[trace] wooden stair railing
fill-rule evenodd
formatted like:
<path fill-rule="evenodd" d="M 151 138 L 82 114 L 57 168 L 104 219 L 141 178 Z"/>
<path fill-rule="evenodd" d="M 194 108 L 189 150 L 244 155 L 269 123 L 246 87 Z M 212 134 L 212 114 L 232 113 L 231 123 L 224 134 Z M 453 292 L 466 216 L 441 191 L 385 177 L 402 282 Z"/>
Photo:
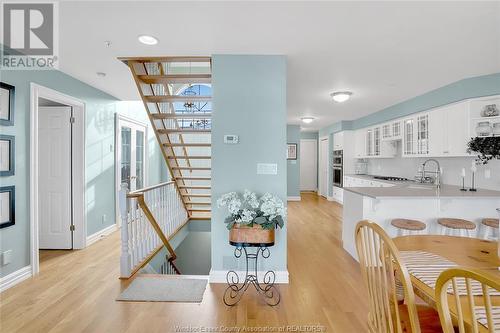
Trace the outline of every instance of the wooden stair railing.
<path fill-rule="evenodd" d="M 191 88 L 197 86 L 209 86 L 211 82 L 211 57 L 187 57 L 140 57 L 118 58 L 129 67 L 139 92 L 172 179 L 184 203 L 184 207 L 191 219 L 210 219 L 210 210 L 205 207 L 210 204 L 211 180 L 211 110 L 202 109 L 211 103 L 212 95 L 186 94 L 186 87 Z M 203 105 L 202 108 L 189 108 L 190 105 Z M 184 109 L 178 106 L 183 105 Z"/>
<path fill-rule="evenodd" d="M 122 184 L 120 192 L 120 212 L 122 224 L 121 229 L 122 248 L 121 263 L 121 278 L 127 279 L 135 275 L 139 270 L 145 266 L 165 247 L 167 253 L 165 263 L 170 267 L 169 272 L 181 273 L 175 263 L 177 256 L 169 241 L 190 221 L 184 207 L 174 181 L 171 181 L 128 193 L 127 184 Z"/>

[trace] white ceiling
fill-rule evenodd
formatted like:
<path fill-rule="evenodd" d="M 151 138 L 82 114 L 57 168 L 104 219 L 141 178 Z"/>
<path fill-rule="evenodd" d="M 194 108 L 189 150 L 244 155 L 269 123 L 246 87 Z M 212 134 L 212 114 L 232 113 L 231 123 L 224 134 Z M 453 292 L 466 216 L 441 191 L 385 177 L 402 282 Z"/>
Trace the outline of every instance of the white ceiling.
<path fill-rule="evenodd" d="M 298 123 L 301 116 L 313 116 L 317 119 L 305 129 L 317 129 L 337 121 L 356 119 L 417 95 L 461 79 L 500 71 L 500 2 L 453 2 L 375 2 L 296 2 L 249 2 L 237 1 L 215 2 L 161 2 L 117 2 L 69 1 L 60 3 L 60 70 L 123 100 L 139 99 L 137 91 L 127 67 L 115 59 L 119 56 L 243 54 L 282 54 L 288 57 L 288 123 Z M 328 94 L 337 90 L 352 90 L 354 94 L 351 100 L 343 104 L 333 103 Z M 137 40 L 139 34 L 155 35 L 161 42 L 155 46 L 142 45 Z M 106 72 L 106 78 L 98 77 L 95 72 Z M 110 47 L 105 46 L 106 39 L 112 42 Z"/>

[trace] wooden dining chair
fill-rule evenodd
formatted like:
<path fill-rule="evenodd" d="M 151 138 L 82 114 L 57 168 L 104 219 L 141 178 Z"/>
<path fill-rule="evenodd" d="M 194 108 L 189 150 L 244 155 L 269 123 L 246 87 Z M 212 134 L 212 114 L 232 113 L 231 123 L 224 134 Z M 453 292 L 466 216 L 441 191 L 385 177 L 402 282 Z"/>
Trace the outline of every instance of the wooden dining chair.
<path fill-rule="evenodd" d="M 493 293 L 500 291 L 500 279 L 488 272 L 476 269 L 459 268 L 449 269 L 441 273 L 437 281 L 436 288 L 436 297 L 439 314 L 444 333 L 455 333 L 451 316 L 451 309 L 453 311 L 459 333 L 471 332 L 476 333 L 481 332 L 500 332 L 500 306 L 492 306 L 491 298 Z"/>
<path fill-rule="evenodd" d="M 362 221 L 357 224 L 355 232 L 356 244 L 361 270 L 368 290 L 370 311 L 368 318 L 368 325 L 372 333 L 395 333 L 408 332 L 419 333 L 424 332 L 421 328 L 415 297 L 408 271 L 401 259 L 398 250 L 392 240 L 378 224 L 368 221 Z M 427 313 L 427 318 L 434 322 L 426 326 L 426 332 L 441 332 L 437 312 L 432 310 Z M 434 313 L 433 317 L 428 313 Z M 404 299 L 404 304 L 400 299 Z"/>

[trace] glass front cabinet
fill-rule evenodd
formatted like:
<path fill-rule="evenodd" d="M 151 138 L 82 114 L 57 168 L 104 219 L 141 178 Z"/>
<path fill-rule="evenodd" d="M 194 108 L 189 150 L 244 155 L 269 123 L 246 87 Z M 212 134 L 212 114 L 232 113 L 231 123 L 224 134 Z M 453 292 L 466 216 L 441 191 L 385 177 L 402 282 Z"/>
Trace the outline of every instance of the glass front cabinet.
<path fill-rule="evenodd" d="M 425 156 L 429 155 L 430 150 L 429 133 L 429 114 L 420 114 L 413 117 L 405 119 L 403 122 L 403 156 L 409 157 L 412 156 Z"/>

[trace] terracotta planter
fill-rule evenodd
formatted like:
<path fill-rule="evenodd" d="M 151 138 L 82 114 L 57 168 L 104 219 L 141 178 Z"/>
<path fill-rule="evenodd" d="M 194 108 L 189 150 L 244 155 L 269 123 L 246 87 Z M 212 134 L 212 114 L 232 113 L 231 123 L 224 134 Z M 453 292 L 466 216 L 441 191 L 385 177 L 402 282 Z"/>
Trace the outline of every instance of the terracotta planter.
<path fill-rule="evenodd" d="M 275 235 L 275 229 L 264 229 L 259 225 L 254 224 L 253 227 L 250 227 L 245 225 L 235 224 L 229 233 L 229 241 L 231 245 L 238 245 L 242 244 L 253 245 L 263 245 L 270 246 L 274 245 Z"/>

